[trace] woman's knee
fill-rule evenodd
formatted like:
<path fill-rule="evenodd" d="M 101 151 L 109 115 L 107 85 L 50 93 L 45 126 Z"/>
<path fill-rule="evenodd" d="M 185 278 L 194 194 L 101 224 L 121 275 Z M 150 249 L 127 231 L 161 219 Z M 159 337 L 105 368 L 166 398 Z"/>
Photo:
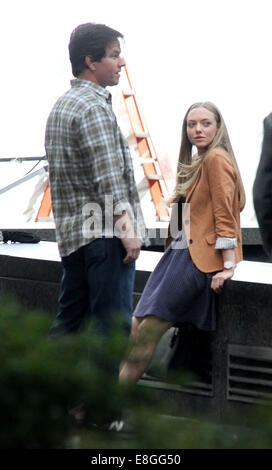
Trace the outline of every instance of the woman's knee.
<path fill-rule="evenodd" d="M 152 341 L 158 342 L 161 337 L 169 328 L 173 326 L 173 323 L 171 322 L 166 321 L 154 316 L 146 316 L 143 320 L 138 326 L 137 330 L 139 336 L 146 338 L 147 341 Z"/>
<path fill-rule="evenodd" d="M 140 319 L 136 318 L 138 317 L 133 316 L 132 318 L 131 331 L 130 335 L 132 338 L 136 337 L 137 331 L 140 323 Z"/>

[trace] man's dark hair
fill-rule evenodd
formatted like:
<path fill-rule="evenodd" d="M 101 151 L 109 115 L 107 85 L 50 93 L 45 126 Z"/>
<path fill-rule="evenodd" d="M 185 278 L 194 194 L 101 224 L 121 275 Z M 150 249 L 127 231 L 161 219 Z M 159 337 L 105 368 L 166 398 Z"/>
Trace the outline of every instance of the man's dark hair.
<path fill-rule="evenodd" d="M 105 55 L 107 46 L 118 38 L 123 38 L 123 35 L 119 32 L 103 24 L 90 23 L 86 23 L 80 25 L 74 29 L 71 35 L 69 45 L 69 53 L 73 75 L 76 77 L 87 68 L 85 61 L 86 56 L 89 56 L 93 61 L 100 62 Z"/>

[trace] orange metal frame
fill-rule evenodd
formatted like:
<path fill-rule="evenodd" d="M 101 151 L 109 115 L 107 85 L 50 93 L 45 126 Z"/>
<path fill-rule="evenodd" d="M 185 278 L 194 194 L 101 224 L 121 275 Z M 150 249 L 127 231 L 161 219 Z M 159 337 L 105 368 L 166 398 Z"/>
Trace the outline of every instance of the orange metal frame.
<path fill-rule="evenodd" d="M 36 219 L 37 222 L 40 218 L 47 218 L 50 216 L 51 210 L 51 202 L 50 189 L 49 184 L 47 184 L 42 200 Z"/>
<path fill-rule="evenodd" d="M 122 91 L 131 125 L 137 144 L 139 156 L 145 160 L 142 164 L 144 172 L 148 182 L 153 202 L 155 206 L 157 215 L 159 218 L 165 216 L 169 217 L 169 210 L 163 202 L 163 192 L 160 180 L 161 177 L 164 181 L 167 189 L 169 190 L 169 181 L 174 178 L 169 162 L 167 158 L 159 159 L 151 139 L 147 130 L 144 125 L 133 90 L 127 68 L 125 66 L 126 77 L 130 91 Z M 153 160 L 155 159 L 159 168 L 159 173 Z M 152 147 L 148 144 L 150 140 Z M 148 163 L 148 159 L 152 160 Z"/>

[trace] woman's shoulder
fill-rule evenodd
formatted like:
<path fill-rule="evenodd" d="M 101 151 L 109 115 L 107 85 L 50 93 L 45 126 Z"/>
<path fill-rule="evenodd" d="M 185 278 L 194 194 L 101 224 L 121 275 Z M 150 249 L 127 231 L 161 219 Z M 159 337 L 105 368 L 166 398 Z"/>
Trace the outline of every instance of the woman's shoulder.
<path fill-rule="evenodd" d="M 221 164 L 234 168 L 234 165 L 230 155 L 229 154 L 226 150 L 221 147 L 217 147 L 209 150 L 204 158 L 203 163 L 209 166 L 210 165 L 223 165 Z"/>
<path fill-rule="evenodd" d="M 209 149 L 205 157 L 206 161 L 208 159 L 212 159 L 217 157 L 221 157 L 230 159 L 231 158 L 229 154 L 226 150 L 221 147 L 217 147 Z"/>
<path fill-rule="evenodd" d="M 222 148 L 214 148 L 209 151 L 204 158 L 203 167 L 204 171 L 213 177 L 219 178 L 220 173 L 221 174 L 226 176 L 228 174 L 232 179 L 236 180 L 237 176 L 237 171 L 233 162 L 230 155 Z"/>

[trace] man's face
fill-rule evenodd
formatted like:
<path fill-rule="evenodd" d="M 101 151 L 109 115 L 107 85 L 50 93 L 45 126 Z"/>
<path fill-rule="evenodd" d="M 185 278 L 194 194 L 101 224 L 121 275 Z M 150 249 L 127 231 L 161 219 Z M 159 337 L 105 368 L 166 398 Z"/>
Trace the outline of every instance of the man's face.
<path fill-rule="evenodd" d="M 94 62 L 95 70 L 95 77 L 97 81 L 97 84 L 103 87 L 112 86 L 117 85 L 119 82 L 121 69 L 125 64 L 124 59 L 120 57 L 121 50 L 119 41 L 117 40 L 109 44 L 106 49 L 106 53 L 100 62 Z"/>

